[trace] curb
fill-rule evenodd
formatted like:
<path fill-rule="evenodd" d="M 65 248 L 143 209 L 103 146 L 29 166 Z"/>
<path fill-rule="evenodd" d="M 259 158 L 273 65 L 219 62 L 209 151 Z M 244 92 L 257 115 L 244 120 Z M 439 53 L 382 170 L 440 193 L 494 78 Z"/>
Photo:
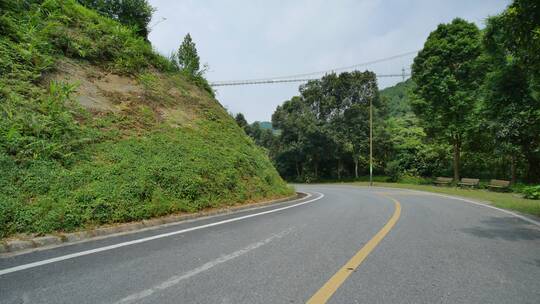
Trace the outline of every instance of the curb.
<path fill-rule="evenodd" d="M 169 224 L 177 224 L 189 220 L 212 216 L 228 214 L 235 212 L 262 207 L 295 199 L 299 199 L 305 197 L 305 193 L 297 192 L 293 195 L 283 198 L 243 205 L 226 207 L 218 209 L 205 211 L 189 214 L 171 215 L 134 222 L 125 223 L 112 226 L 101 227 L 90 230 L 68 233 L 57 233 L 54 235 L 48 235 L 24 239 L 0 240 L 0 255 L 29 252 L 38 249 L 45 249 L 45 247 L 53 247 L 87 241 L 123 233 L 137 232 L 143 229 L 150 229 Z"/>

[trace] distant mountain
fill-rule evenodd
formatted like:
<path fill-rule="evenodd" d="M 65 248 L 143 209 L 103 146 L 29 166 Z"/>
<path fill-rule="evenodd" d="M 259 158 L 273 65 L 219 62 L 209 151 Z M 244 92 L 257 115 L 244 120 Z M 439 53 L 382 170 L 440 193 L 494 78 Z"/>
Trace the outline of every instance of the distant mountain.
<path fill-rule="evenodd" d="M 381 96 L 387 98 L 389 111 L 391 116 L 402 116 L 408 113 L 411 113 L 412 111 L 408 94 L 409 90 L 415 85 L 411 79 L 407 79 L 406 81 L 398 83 L 391 87 L 386 88 L 380 91 Z"/>
<path fill-rule="evenodd" d="M 263 129 L 273 129 L 272 123 L 268 121 L 261 121 L 263 122 L 259 122 L 260 127 Z"/>

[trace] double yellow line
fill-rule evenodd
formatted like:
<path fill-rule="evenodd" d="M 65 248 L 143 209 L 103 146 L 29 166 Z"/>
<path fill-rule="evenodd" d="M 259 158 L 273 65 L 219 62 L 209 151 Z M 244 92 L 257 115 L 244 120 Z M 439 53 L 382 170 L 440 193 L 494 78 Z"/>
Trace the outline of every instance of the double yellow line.
<path fill-rule="evenodd" d="M 394 202 L 395 208 L 393 215 L 391 217 L 381 230 L 370 240 L 340 269 L 305 303 L 310 304 L 319 304 L 326 303 L 337 290 L 352 273 L 356 269 L 357 269 L 370 253 L 390 231 L 399 219 L 401 212 L 401 205 L 399 201 L 391 197 L 386 196 Z"/>

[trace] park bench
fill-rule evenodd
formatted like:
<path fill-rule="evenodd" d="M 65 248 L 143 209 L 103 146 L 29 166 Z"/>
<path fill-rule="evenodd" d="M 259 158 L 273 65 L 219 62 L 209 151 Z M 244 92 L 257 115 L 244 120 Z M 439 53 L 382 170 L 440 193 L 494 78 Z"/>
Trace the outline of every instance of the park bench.
<path fill-rule="evenodd" d="M 444 177 L 437 177 L 435 181 L 433 182 L 437 185 L 447 185 L 451 184 L 453 180 L 452 178 Z"/>
<path fill-rule="evenodd" d="M 471 178 L 462 178 L 460 182 L 459 181 L 458 185 L 461 186 L 475 187 L 479 185 L 479 179 Z"/>
<path fill-rule="evenodd" d="M 510 182 L 511 181 L 502 180 L 492 179 L 487 186 L 490 190 L 492 189 L 496 189 L 505 190 L 509 188 Z"/>

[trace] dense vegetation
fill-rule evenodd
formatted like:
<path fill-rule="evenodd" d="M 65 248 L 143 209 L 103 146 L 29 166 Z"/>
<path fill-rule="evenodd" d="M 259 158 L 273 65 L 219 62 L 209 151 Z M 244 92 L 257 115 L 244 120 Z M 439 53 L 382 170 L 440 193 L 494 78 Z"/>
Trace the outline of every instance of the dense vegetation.
<path fill-rule="evenodd" d="M 181 72 L 175 62 L 154 52 L 150 44 L 133 29 L 80 5 L 74 0 L 0 1 L 0 173 L 0 238 L 21 232 L 44 233 L 59 230 L 69 230 L 101 224 L 137 220 L 177 212 L 190 212 L 210 207 L 290 194 L 291 190 L 281 179 L 263 152 L 248 138 L 214 99 L 204 78 L 191 78 Z M 125 100 L 114 95 L 108 96 L 114 111 L 90 111 L 77 104 L 78 84 L 56 81 L 52 76 L 63 71 L 56 69 L 65 61 L 86 67 L 92 80 L 112 73 L 132 83 L 143 92 Z"/>
<path fill-rule="evenodd" d="M 274 134 L 275 132 L 271 123 L 272 122 L 262 122 L 256 121 L 251 124 L 249 124 L 242 113 L 237 113 L 235 116 L 235 120 L 238 125 L 243 129 L 246 134 L 252 138 L 257 145 L 263 147 L 267 148 L 272 146 L 274 142 Z"/>
<path fill-rule="evenodd" d="M 127 26 L 132 27 L 138 35 L 147 38 L 150 30 L 149 27 L 149 23 L 151 20 L 154 9 L 148 2 L 147 0 L 78 0 L 79 3 L 98 12 L 103 15 L 116 20 Z"/>
<path fill-rule="evenodd" d="M 380 95 L 384 98 L 386 98 L 388 109 L 388 113 L 390 117 L 400 117 L 405 116 L 412 113 L 412 109 L 409 97 L 409 93 L 413 86 L 412 78 L 411 80 L 410 78 L 402 82 L 400 82 L 393 86 L 385 88 L 380 91 Z"/>
<path fill-rule="evenodd" d="M 429 36 L 422 49 L 414 60 L 412 68 L 412 78 L 415 83 L 413 90 L 413 109 L 430 138 L 449 144 L 453 151 L 453 174 L 455 181 L 460 179 L 460 165 L 462 148 L 469 134 L 479 120 L 475 112 L 476 108 L 476 101 L 480 98 L 478 89 L 483 79 L 482 48 L 480 31 L 475 24 L 458 18 L 447 24 L 441 24 Z"/>
<path fill-rule="evenodd" d="M 500 15 L 488 18 L 486 28 L 481 30 L 474 24 L 458 18 L 447 24 L 441 24 L 431 33 L 415 59 L 412 68 L 412 78 L 393 87 L 378 91 L 374 74 L 357 72 L 327 75 L 300 87 L 300 93 L 277 108 L 272 118 L 273 126 L 280 130 L 270 139 L 258 140 L 247 127 L 247 132 L 266 148 L 282 176 L 290 180 L 305 181 L 354 178 L 368 173 L 368 122 L 369 100 L 374 104 L 374 174 L 389 176 L 392 181 L 412 177 L 452 176 L 456 179 L 465 177 L 510 179 L 514 182 L 540 183 L 540 44 L 540 6 L 534 0 L 516 0 Z M 522 190 L 530 197 L 534 197 L 537 188 Z"/>

